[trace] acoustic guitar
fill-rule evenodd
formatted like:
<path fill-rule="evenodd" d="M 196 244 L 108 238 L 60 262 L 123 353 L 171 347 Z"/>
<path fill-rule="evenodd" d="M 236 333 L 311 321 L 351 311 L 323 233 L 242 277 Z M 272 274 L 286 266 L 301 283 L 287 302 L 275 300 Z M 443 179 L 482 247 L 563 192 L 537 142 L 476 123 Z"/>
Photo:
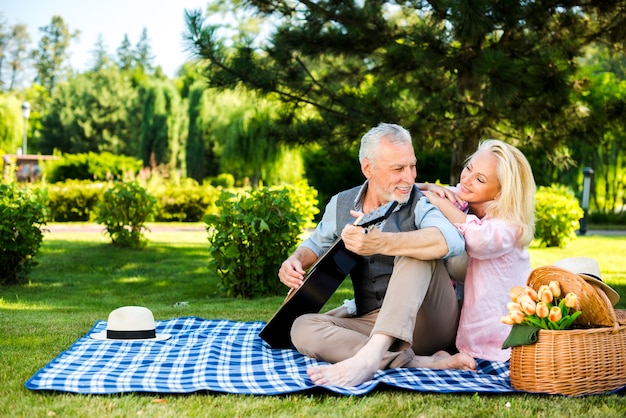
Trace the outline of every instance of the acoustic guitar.
<path fill-rule="evenodd" d="M 316 261 L 309 269 L 305 275 L 303 283 L 298 289 L 291 289 L 279 309 L 260 332 L 259 336 L 273 348 L 288 348 L 293 346 L 290 337 L 290 331 L 293 323 L 297 317 L 307 313 L 318 313 L 356 265 L 360 256 L 346 249 L 342 239 L 338 238 L 333 243 Z M 392 201 L 364 215 L 356 220 L 353 225 L 367 228 L 389 217 L 399 203 L 396 201 Z"/>

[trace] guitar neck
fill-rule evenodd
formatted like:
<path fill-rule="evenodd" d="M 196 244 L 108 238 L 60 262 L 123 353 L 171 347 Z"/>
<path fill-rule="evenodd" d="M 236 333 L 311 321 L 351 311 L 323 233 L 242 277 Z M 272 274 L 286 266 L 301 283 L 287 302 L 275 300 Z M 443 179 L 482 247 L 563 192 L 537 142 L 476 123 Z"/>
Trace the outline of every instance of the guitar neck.
<path fill-rule="evenodd" d="M 365 214 L 361 217 L 356 220 L 354 224 L 355 226 L 359 226 L 365 228 L 375 224 L 389 217 L 393 212 L 399 203 L 395 200 L 387 203 Z"/>

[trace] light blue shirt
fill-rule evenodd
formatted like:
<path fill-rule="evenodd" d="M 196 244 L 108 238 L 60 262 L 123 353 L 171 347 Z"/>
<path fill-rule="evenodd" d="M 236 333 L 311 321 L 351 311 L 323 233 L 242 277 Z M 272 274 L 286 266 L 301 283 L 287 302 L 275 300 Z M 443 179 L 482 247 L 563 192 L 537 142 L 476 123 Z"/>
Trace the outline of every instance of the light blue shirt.
<path fill-rule="evenodd" d="M 430 203 L 427 198 L 423 197 L 417 201 L 415 208 L 415 225 L 416 229 L 420 229 L 430 227 L 434 227 L 440 230 L 448 246 L 448 253 L 442 258 L 444 259 L 458 255 L 464 251 L 465 245 L 464 238 L 460 232 L 443 214 L 438 208 Z M 327 250 L 338 237 L 336 233 L 337 229 L 337 221 L 336 217 L 337 207 L 337 195 L 334 195 L 327 205 L 322 218 L 313 232 L 301 245 L 311 250 L 319 257 Z M 361 189 L 354 203 L 354 209 L 358 211 L 362 210 L 362 204 L 367 186 L 367 180 L 361 187 Z M 376 226 L 380 229 L 384 231 L 384 222 Z M 400 209 L 399 205 L 396 210 Z"/>

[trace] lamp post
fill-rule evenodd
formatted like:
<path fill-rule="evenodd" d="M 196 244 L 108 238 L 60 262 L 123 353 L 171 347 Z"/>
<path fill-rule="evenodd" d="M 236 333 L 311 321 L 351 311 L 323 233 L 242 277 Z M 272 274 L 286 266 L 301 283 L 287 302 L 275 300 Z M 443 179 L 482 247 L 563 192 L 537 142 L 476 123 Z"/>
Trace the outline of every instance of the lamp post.
<path fill-rule="evenodd" d="M 584 213 L 583 217 L 580 223 L 580 227 L 579 231 L 580 235 L 585 235 L 587 231 L 588 213 L 591 190 L 594 171 L 591 167 L 585 167 L 583 170 L 583 187 L 581 201 L 581 208 L 583 209 Z"/>
<path fill-rule="evenodd" d="M 23 139 L 22 154 L 25 155 L 27 154 L 27 129 L 28 125 L 27 124 L 30 113 L 31 108 L 29 103 L 28 101 L 24 101 L 21 108 L 24 121 L 24 128 Z"/>

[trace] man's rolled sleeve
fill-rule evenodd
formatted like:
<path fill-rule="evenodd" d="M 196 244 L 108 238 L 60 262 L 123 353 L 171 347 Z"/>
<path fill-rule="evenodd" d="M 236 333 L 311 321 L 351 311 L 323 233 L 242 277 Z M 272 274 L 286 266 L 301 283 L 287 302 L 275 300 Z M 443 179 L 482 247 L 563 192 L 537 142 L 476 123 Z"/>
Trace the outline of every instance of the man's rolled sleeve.
<path fill-rule="evenodd" d="M 329 248 L 338 237 L 337 234 L 337 221 L 336 217 L 337 203 L 337 196 L 333 196 L 330 200 L 326 207 L 322 218 L 315 229 L 311 234 L 300 246 L 308 248 L 319 257 Z"/>
<path fill-rule="evenodd" d="M 463 237 L 459 230 L 452 224 L 438 208 L 433 205 L 425 198 L 421 198 L 417 203 L 415 210 L 415 222 L 418 229 L 430 227 L 434 227 L 440 230 L 448 246 L 448 253 L 443 257 L 444 259 L 461 254 L 465 248 L 465 242 Z"/>

